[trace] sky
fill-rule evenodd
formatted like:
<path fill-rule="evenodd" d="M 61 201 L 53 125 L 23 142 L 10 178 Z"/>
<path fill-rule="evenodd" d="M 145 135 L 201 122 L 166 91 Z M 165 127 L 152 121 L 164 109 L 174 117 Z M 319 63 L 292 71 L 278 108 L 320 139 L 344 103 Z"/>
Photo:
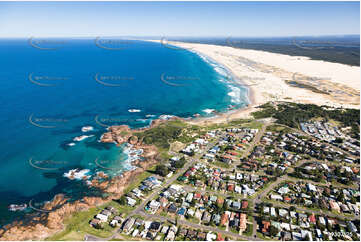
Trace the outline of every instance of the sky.
<path fill-rule="evenodd" d="M 221 37 L 228 36 L 237 37 L 305 36 L 336 35 L 360 34 L 360 2 L 355 2 L 0 2 L 0 37 L 83 37 L 106 36 L 158 36 Z"/>

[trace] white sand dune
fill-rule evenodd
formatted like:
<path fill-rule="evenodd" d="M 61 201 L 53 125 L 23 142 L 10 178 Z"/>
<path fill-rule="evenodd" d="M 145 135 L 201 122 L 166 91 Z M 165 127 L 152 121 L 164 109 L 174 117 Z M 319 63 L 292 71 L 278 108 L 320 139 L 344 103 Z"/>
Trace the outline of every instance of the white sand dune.
<path fill-rule="evenodd" d="M 228 115 L 227 114 L 215 119 L 221 120 L 226 116 L 230 118 L 248 117 L 250 112 L 255 110 L 255 106 L 271 101 L 287 101 L 301 103 L 310 103 L 320 105 L 326 105 L 334 107 L 346 107 L 359 109 L 360 99 L 360 67 L 336 63 L 327 62 L 319 60 L 312 60 L 308 57 L 292 56 L 255 50 L 239 49 L 227 46 L 221 46 L 205 44 L 177 42 L 172 42 L 171 44 L 205 55 L 221 64 L 230 70 L 239 80 L 250 88 L 252 104 L 248 107 Z M 290 85 L 286 82 L 291 80 L 304 81 L 322 92 L 318 92 L 312 91 L 308 88 L 302 88 Z"/>

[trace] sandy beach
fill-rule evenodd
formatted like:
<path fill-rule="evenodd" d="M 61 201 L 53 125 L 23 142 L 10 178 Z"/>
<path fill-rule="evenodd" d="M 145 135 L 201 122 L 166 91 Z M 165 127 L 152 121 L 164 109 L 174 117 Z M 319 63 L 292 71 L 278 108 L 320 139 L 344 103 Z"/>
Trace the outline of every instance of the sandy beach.
<path fill-rule="evenodd" d="M 245 118 L 250 117 L 250 113 L 258 109 L 254 108 L 270 101 L 284 101 L 309 104 L 325 105 L 335 107 L 359 108 L 360 102 L 360 67 L 322 61 L 300 56 L 292 56 L 262 51 L 243 49 L 239 49 L 228 46 L 223 46 L 193 43 L 173 42 L 168 42 L 168 44 L 161 43 L 166 47 L 173 46 L 178 46 L 205 56 L 211 58 L 225 67 L 243 84 L 249 88 L 251 104 L 247 107 L 230 113 L 217 115 L 217 117 L 210 119 L 200 119 L 192 121 L 197 123 L 218 122 L 222 122 L 238 118 Z"/>

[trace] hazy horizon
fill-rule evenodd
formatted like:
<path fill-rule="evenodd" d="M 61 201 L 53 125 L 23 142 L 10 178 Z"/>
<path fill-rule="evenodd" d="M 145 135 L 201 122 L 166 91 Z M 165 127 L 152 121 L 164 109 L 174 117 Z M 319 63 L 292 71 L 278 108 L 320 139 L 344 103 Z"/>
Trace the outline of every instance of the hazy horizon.
<path fill-rule="evenodd" d="M 161 36 L 184 37 L 225 37 L 230 35 L 240 37 L 269 37 L 343 35 L 360 35 L 360 2 L 354 2 L 0 2 L 0 37 L 7 37 L 11 38 L 35 36 L 40 37 L 72 37 L 115 36 Z"/>
<path fill-rule="evenodd" d="M 227 35 L 221 36 L 185 36 L 187 35 L 182 36 L 178 36 L 174 35 L 174 36 L 165 35 L 161 36 L 161 35 L 156 36 L 126 35 L 102 35 L 80 36 L 11 36 L 1 37 L 0 35 L 0 38 L 5 39 L 19 39 L 40 38 L 72 38 L 74 39 L 79 38 L 84 39 L 100 37 L 114 38 L 117 37 L 141 38 L 145 39 L 154 38 L 231 38 L 262 38 L 266 39 L 279 38 L 284 38 L 307 37 L 313 38 L 334 37 L 338 38 L 349 37 L 360 37 L 360 34 L 337 34 L 339 35 L 329 34 L 330 35 L 324 34 L 326 35 L 302 35 L 268 36 L 237 36 L 231 35 L 225 36 Z"/>

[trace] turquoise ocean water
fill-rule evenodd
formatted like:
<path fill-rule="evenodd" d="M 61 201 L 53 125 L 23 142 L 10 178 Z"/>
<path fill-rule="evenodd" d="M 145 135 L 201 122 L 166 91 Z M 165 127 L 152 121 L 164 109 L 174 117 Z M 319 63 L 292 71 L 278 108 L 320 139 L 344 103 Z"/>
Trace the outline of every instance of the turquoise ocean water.
<path fill-rule="evenodd" d="M 54 39 L 50 40 L 30 39 L 1 39 L 0 44 L 0 102 L 1 106 L 0 127 L 1 150 L 0 155 L 0 226 L 20 217 L 26 212 L 8 212 L 8 205 L 27 203 L 32 200 L 37 204 L 51 199 L 57 193 L 64 193 L 76 200 L 90 192 L 85 183 L 78 180 L 70 180 L 63 175 L 71 169 L 88 169 L 89 176 L 102 169 L 94 162 L 96 158 L 111 161 L 111 166 L 120 168 L 112 171 L 110 175 L 117 175 L 131 167 L 128 148 L 124 145 L 118 148 L 113 144 L 103 144 L 98 142 L 107 125 L 120 124 L 127 124 L 134 128 L 148 126 L 152 120 L 164 115 L 174 115 L 187 118 L 197 114 L 211 117 L 210 110 L 225 112 L 231 106 L 235 108 L 246 106 L 248 102 L 246 88 L 236 84 L 226 69 L 213 61 L 191 51 L 166 47 L 156 43 L 133 40 L 122 41 L 111 39 Z M 91 136 L 77 143 L 72 139 L 81 135 Z M 85 126 L 93 126 L 93 130 L 84 132 L 80 129 Z"/>

